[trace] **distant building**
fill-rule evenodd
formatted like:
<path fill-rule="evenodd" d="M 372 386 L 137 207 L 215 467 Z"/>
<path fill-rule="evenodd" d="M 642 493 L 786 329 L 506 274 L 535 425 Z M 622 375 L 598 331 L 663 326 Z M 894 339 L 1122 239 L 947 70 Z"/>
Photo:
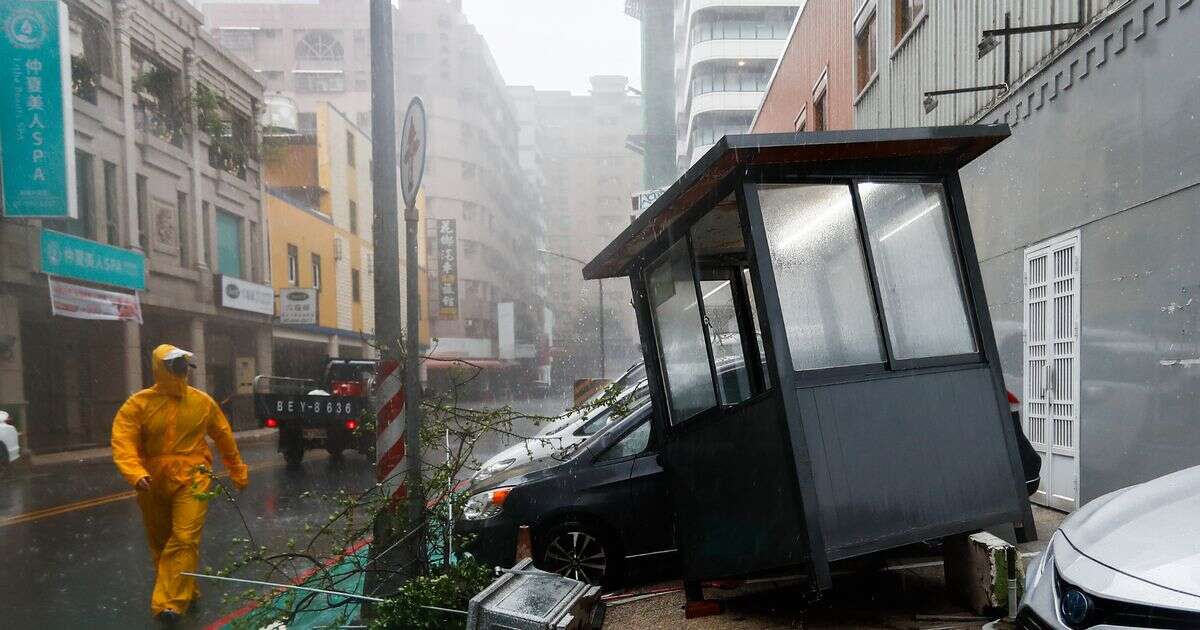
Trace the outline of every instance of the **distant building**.
<path fill-rule="evenodd" d="M 171 343 L 197 353 L 192 384 L 211 393 L 229 412 L 235 428 L 253 426 L 248 394 L 255 374 L 272 370 L 271 324 L 274 307 L 269 280 L 257 118 L 262 111 L 263 88 L 252 69 L 228 53 L 201 28 L 202 14 L 181 0 L 111 2 L 68 0 L 72 49 L 75 160 L 78 220 L 0 220 L 0 407 L 15 413 L 24 447 L 39 453 L 107 444 L 114 412 L 129 394 L 153 383 L 149 354 L 159 343 Z M 142 321 L 97 321 L 54 315 L 49 285 L 84 286 L 140 301 Z M 86 251 L 93 269 L 124 261 L 146 271 L 123 280 L 105 279 L 106 284 L 66 277 L 43 265 L 42 242 L 60 253 Z"/>
<path fill-rule="evenodd" d="M 422 187 L 426 197 L 425 228 L 427 269 L 438 270 L 438 221 L 454 221 L 457 233 L 452 245 L 457 266 L 455 279 L 445 283 L 441 273 L 431 273 L 427 302 L 431 336 L 439 340 L 431 350 L 438 359 L 466 358 L 493 362 L 490 367 L 515 371 L 529 379 L 542 329 L 543 305 L 538 294 L 537 247 L 543 228 L 537 207 L 528 203 L 529 188 L 518 157 L 519 129 L 514 105 L 485 41 L 461 12 L 461 2 L 449 0 L 405 0 L 393 15 L 398 116 L 402 116 L 412 95 L 422 97 L 428 117 L 427 165 Z M 261 72 L 269 92 L 281 92 L 297 100 L 301 132 L 312 126 L 318 102 L 331 102 L 361 128 L 370 129 L 369 1 L 365 0 L 322 0 L 309 2 L 230 0 L 204 3 L 203 8 L 217 37 L 237 46 L 250 65 Z M 425 366 L 434 371 L 451 365 L 435 359 Z"/>
<path fill-rule="evenodd" d="M 599 376 L 599 289 L 596 283 L 582 280 L 582 265 L 563 256 L 588 261 L 630 223 L 630 194 L 641 188 L 643 157 L 626 146 L 626 139 L 642 132 L 641 98 L 628 92 L 628 78 L 621 76 L 592 76 L 588 95 L 575 95 L 565 91 L 537 91 L 530 88 L 511 88 L 520 102 L 533 102 L 536 110 L 535 147 L 540 158 L 546 213 L 545 249 L 554 253 L 541 255 L 546 281 L 546 301 L 553 314 L 555 345 L 572 351 L 571 364 L 560 365 L 559 374 L 568 379 Z M 612 281 L 605 286 L 606 367 L 610 376 L 615 376 L 639 357 L 636 325 L 628 305 L 629 285 Z"/>
<path fill-rule="evenodd" d="M 676 152 L 678 168 L 681 173 L 725 134 L 746 133 L 759 106 L 776 63 L 783 51 L 800 2 L 793 0 L 730 0 L 717 3 L 698 0 L 675 0 L 674 29 L 675 53 L 675 72 Z"/>

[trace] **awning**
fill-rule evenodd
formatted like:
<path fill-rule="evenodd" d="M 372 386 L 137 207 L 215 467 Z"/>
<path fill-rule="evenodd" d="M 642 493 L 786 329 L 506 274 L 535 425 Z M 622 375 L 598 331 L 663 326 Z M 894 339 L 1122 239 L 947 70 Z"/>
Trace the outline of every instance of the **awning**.
<path fill-rule="evenodd" d="M 789 133 L 726 135 L 710 149 L 629 226 L 583 268 L 585 280 L 628 275 L 632 265 L 642 252 L 694 206 L 716 191 L 736 172 L 755 167 L 794 165 L 797 173 L 804 173 L 804 163 L 819 163 L 825 167 L 832 163 L 892 162 L 925 171 L 958 170 L 1010 135 L 1008 125 L 973 125 L 965 126 L 930 127 Z"/>

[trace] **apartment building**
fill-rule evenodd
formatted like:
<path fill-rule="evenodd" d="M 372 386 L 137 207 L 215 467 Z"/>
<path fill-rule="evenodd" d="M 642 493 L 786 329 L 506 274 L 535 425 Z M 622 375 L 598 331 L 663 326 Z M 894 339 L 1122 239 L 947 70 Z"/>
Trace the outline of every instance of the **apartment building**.
<path fill-rule="evenodd" d="M 682 172 L 724 135 L 747 132 L 760 104 L 777 61 L 783 52 L 800 2 L 789 0 L 675 0 L 674 31 L 676 150 L 678 169 Z"/>
<path fill-rule="evenodd" d="M 193 385 L 210 392 L 229 412 L 235 427 L 250 425 L 248 393 L 254 373 L 271 370 L 271 321 L 274 309 L 265 256 L 265 223 L 257 120 L 264 90 L 253 70 L 221 48 L 202 28 L 202 14 L 181 0 L 68 0 L 71 39 L 77 220 L 0 219 L 0 405 L 16 416 L 25 449 L 44 452 L 107 444 L 113 413 L 129 394 L 152 383 L 149 356 L 156 344 L 172 343 L 197 353 Z M 122 304 L 120 321 L 79 320 L 61 301 L 80 297 Z M 67 274 L 63 263 L 82 256 L 92 270 L 126 268 L 131 274 Z"/>

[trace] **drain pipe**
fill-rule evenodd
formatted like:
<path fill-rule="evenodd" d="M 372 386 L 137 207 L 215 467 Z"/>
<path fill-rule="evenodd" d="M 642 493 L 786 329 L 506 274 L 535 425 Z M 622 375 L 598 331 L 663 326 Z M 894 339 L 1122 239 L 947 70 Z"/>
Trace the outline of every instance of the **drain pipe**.
<path fill-rule="evenodd" d="M 1011 620 L 1015 619 L 1017 612 L 1019 600 L 1018 588 L 1019 560 L 1019 555 L 1015 546 L 1009 545 L 1006 550 L 1008 586 L 1008 619 Z"/>

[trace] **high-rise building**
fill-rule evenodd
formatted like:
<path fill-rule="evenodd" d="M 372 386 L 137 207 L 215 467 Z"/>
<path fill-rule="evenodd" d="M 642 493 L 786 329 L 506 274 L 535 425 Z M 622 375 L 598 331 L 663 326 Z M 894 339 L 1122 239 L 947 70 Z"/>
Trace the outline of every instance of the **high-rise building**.
<path fill-rule="evenodd" d="M 520 161 L 516 108 L 485 41 L 463 15 L 459 0 L 407 0 L 398 4 L 393 19 L 398 116 L 413 95 L 423 98 L 428 120 L 428 145 L 422 190 L 426 194 L 425 230 L 429 270 L 440 270 L 431 277 L 428 306 L 435 357 L 495 360 L 492 370 L 533 368 L 544 313 L 538 291 L 537 252 L 542 226 L 537 206 L 528 202 L 529 188 Z M 330 102 L 363 128 L 369 128 L 371 106 L 369 8 L 368 0 L 229 0 L 202 4 L 210 27 L 218 39 L 232 45 L 263 78 L 269 92 L 281 92 L 297 101 L 302 130 L 313 120 L 318 102 Z M 452 255 L 456 263 L 456 275 L 442 274 L 436 257 Z M 438 232 L 453 220 L 455 235 L 452 239 Z M 449 366 L 444 361 L 428 361 L 430 371 Z"/>
<path fill-rule="evenodd" d="M 628 138 L 642 133 L 642 112 L 640 98 L 630 92 L 626 76 L 594 76 L 590 94 L 575 95 L 565 91 L 537 91 L 527 88 L 512 88 L 532 92 L 538 125 L 536 141 L 542 161 L 546 218 L 546 250 L 553 253 L 542 254 L 547 286 L 546 300 L 554 315 L 554 338 L 557 345 L 573 350 L 570 364 L 561 365 L 557 378 L 599 376 L 599 283 L 583 281 L 579 261 L 589 260 L 629 224 L 629 194 L 641 188 L 643 157 L 625 146 Z M 629 288 L 625 283 L 612 282 L 605 284 L 605 363 L 609 377 L 617 374 L 639 357 L 635 323 L 628 306 Z"/>
<path fill-rule="evenodd" d="M 776 63 L 783 52 L 800 2 L 796 0 L 729 0 L 718 3 L 696 0 L 675 0 L 674 30 L 675 60 L 676 152 L 679 170 L 684 170 L 725 134 L 746 133 L 759 106 Z"/>

